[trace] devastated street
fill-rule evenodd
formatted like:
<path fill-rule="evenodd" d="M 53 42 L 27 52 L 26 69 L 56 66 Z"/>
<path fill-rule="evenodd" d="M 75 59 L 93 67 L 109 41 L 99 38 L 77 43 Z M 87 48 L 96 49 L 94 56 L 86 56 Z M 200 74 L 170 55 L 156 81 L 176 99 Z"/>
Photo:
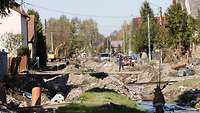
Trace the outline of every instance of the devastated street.
<path fill-rule="evenodd" d="M 56 3 L 52 1 L 14 0 L 0 0 L 0 101 L 0 113 L 200 113 L 200 16 L 199 12 L 200 8 L 200 4 L 199 0 L 166 0 L 162 1 L 154 0 L 132 0 L 119 1 L 109 0 L 124 6 L 121 8 L 115 6 L 110 2 L 97 1 L 93 2 L 88 0 L 77 2 L 60 0 Z M 109 26 L 104 24 L 112 24 L 112 30 L 108 30 Z M 132 15 L 130 16 L 119 16 L 121 15 Z M 91 11 L 95 11 L 93 15 Z M 126 13 L 131 11 L 131 14 Z"/>

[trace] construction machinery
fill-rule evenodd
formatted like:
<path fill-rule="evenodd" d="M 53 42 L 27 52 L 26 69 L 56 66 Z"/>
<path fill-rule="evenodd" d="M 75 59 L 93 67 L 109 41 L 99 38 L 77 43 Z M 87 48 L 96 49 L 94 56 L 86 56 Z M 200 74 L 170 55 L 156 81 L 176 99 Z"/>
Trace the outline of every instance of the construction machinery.
<path fill-rule="evenodd" d="M 64 53 L 64 47 L 65 43 L 62 43 L 60 44 L 56 47 L 54 51 L 52 51 L 48 52 L 48 61 L 51 62 L 56 61 L 60 61 L 65 60 Z"/>

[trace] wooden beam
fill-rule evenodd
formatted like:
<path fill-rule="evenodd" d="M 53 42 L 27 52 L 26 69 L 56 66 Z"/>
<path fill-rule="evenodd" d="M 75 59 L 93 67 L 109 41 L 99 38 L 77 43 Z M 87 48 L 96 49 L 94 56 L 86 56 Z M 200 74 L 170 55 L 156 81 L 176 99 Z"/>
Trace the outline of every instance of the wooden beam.
<path fill-rule="evenodd" d="M 137 83 L 132 83 L 128 85 L 154 85 L 160 83 L 158 82 L 143 82 L 139 83 L 135 82 Z M 179 82 L 177 81 L 161 81 L 160 84 L 174 83 Z"/>

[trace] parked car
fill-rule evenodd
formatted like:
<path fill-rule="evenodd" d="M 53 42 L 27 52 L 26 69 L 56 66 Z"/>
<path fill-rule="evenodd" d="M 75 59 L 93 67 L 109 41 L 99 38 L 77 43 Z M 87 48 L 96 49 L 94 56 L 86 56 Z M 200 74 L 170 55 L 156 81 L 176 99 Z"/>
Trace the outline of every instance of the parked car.
<path fill-rule="evenodd" d="M 133 57 L 127 56 L 124 57 L 122 62 L 124 66 L 134 66 L 134 64 L 135 60 L 133 59 L 131 58 Z"/>
<path fill-rule="evenodd" d="M 111 55 L 108 53 L 100 53 L 99 56 L 99 60 L 100 62 L 105 61 L 110 61 L 110 59 Z"/>

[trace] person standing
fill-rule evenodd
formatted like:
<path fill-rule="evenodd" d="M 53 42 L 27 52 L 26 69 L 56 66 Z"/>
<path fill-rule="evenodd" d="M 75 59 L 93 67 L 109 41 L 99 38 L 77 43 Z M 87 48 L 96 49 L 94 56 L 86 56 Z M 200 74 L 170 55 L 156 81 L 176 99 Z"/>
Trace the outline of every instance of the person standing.
<path fill-rule="evenodd" d="M 119 54 L 119 72 L 120 72 L 122 68 L 124 71 L 123 62 L 123 58 L 122 54 Z"/>

